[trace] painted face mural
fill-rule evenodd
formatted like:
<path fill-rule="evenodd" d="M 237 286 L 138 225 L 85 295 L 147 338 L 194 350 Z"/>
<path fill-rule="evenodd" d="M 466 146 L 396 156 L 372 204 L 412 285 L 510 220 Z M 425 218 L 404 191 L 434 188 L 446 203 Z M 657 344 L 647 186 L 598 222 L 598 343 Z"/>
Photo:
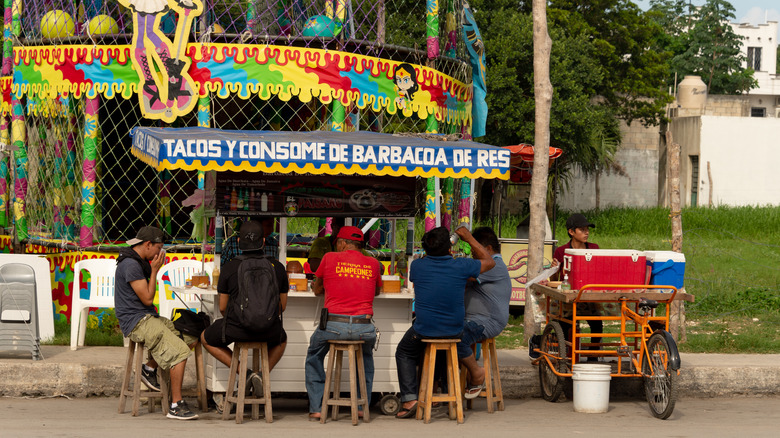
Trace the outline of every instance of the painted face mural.
<path fill-rule="evenodd" d="M 187 44 L 193 19 L 201 14 L 203 6 L 200 0 L 118 0 L 121 4 L 134 12 L 133 21 L 134 26 L 132 63 L 139 76 L 138 94 L 142 112 L 145 118 L 160 119 L 166 122 L 173 122 L 177 117 L 191 112 L 197 101 L 197 92 L 195 84 L 189 74 L 190 58 L 185 56 L 184 50 Z M 166 36 L 161 28 L 161 20 L 170 10 L 174 10 L 178 15 L 173 42 Z"/>
<path fill-rule="evenodd" d="M 395 100 L 398 108 L 405 109 L 407 102 L 413 100 L 413 95 L 418 89 L 417 75 L 415 70 L 409 63 L 402 63 L 396 68 L 393 79 L 398 96 Z"/>

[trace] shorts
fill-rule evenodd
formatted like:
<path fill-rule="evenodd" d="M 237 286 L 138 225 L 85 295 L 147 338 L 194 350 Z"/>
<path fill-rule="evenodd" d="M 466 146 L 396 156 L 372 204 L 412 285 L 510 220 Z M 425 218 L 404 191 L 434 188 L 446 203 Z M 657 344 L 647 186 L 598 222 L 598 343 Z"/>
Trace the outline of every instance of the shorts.
<path fill-rule="evenodd" d="M 187 359 L 191 351 L 189 345 L 197 341 L 197 338 L 189 335 L 183 335 L 177 330 L 169 319 L 152 315 L 147 315 L 134 327 L 128 337 L 131 340 L 138 343 L 144 343 L 153 358 L 161 368 L 166 370 L 179 363 Z"/>
<path fill-rule="evenodd" d="M 460 341 L 457 346 L 458 354 L 458 358 L 462 359 L 467 357 L 474 353 L 471 347 L 472 345 L 480 342 L 486 339 L 484 332 L 484 326 L 476 322 L 467 319 L 464 324 L 464 328 Z"/>
<path fill-rule="evenodd" d="M 266 342 L 270 349 L 287 341 L 287 335 L 283 328 L 281 322 L 265 332 L 255 333 L 247 331 L 241 327 L 234 324 L 227 324 L 225 332 L 225 341 L 222 340 L 223 331 L 226 321 L 224 317 L 213 322 L 203 333 L 203 337 L 207 344 L 211 346 L 225 348 L 230 344 L 234 342 Z"/>

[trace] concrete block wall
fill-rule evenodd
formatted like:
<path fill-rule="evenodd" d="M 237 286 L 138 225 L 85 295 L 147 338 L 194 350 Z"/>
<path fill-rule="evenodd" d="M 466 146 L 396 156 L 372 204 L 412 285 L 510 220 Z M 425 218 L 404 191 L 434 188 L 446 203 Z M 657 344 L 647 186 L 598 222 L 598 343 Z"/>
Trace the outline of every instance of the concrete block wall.
<path fill-rule="evenodd" d="M 600 178 L 600 209 L 612 206 L 621 207 L 652 207 L 657 205 L 658 197 L 659 126 L 646 127 L 637 121 L 629 125 L 621 123 L 622 144 L 616 155 L 616 162 L 625 169 L 627 176 L 603 173 Z M 571 211 L 592 209 L 596 207 L 595 178 L 585 177 L 579 170 L 575 170 L 573 179 L 569 185 L 569 190 L 559 194 L 558 201 L 559 207 Z"/>

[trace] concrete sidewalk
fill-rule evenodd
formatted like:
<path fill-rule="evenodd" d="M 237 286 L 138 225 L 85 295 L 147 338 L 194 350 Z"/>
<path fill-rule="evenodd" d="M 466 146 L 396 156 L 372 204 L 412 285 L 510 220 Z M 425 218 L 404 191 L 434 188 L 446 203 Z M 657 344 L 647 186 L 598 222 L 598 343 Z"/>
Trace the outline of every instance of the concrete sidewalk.
<path fill-rule="evenodd" d="M 118 396 L 127 349 L 120 347 L 82 347 L 72 352 L 68 346 L 42 346 L 43 361 L 32 361 L 28 353 L 0 351 L 0 396 L 40 396 L 65 395 L 71 397 Z M 764 355 L 682 354 L 682 367 L 679 383 L 679 395 L 683 397 L 749 396 L 780 396 L 780 354 Z M 526 349 L 498 351 L 503 391 L 507 398 L 518 398 L 540 397 L 537 367 L 531 365 Z M 611 393 L 642 394 L 640 379 L 619 378 L 611 381 Z M 185 388 L 195 388 L 194 365 L 189 361 L 185 378 Z"/>

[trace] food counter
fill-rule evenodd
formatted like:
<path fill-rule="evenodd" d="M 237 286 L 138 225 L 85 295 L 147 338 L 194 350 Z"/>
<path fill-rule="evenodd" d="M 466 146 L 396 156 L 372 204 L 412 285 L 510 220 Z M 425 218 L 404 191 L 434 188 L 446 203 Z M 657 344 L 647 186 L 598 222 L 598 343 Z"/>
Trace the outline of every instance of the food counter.
<path fill-rule="evenodd" d="M 287 346 L 283 357 L 271 373 L 271 391 L 290 392 L 305 392 L 305 360 L 310 337 L 316 329 L 324 296 L 316 296 L 310 291 L 290 291 L 288 295 L 287 305 L 283 316 L 285 329 L 288 336 Z M 374 303 L 374 322 L 379 332 L 378 349 L 374 352 L 375 372 L 373 387 L 373 392 L 399 392 L 395 359 L 395 348 L 412 322 L 411 317 L 413 294 L 403 291 L 399 293 L 383 293 L 376 297 Z M 216 392 L 225 392 L 230 370 L 211 356 L 204 354 L 207 389 Z M 348 380 L 343 383 L 343 390 L 348 390 Z"/>

